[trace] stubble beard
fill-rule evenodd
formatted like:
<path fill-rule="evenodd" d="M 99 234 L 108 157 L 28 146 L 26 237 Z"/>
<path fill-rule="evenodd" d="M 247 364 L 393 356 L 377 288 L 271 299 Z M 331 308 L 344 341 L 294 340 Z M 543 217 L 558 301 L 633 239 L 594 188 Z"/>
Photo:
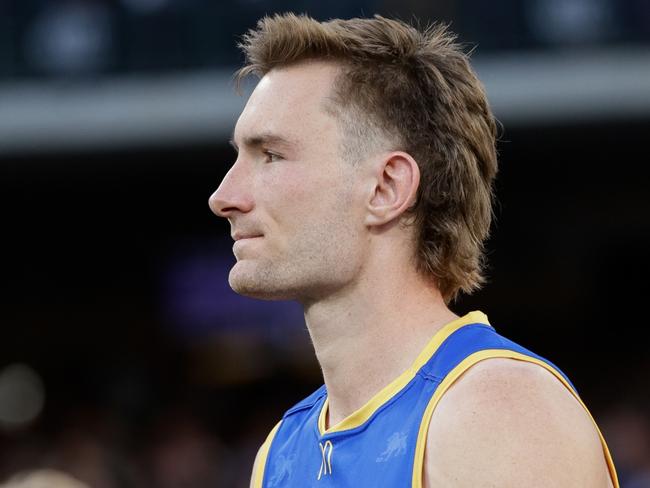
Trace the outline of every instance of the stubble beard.
<path fill-rule="evenodd" d="M 253 298 L 267 300 L 295 300 L 304 304 L 316 301 L 335 292 L 353 277 L 354 273 L 350 266 L 355 258 L 340 247 L 333 245 L 324 247 L 307 246 L 301 250 L 295 250 L 290 258 L 259 259 L 246 259 L 238 261 L 231 270 L 229 276 L 229 284 L 236 293 Z"/>
<path fill-rule="evenodd" d="M 279 263 L 239 262 L 234 266 L 229 275 L 229 284 L 236 293 L 248 297 L 265 300 L 295 300 L 303 303 L 307 300 L 311 300 L 313 296 L 322 294 L 324 288 L 330 279 L 326 276 L 328 273 L 319 264 L 320 272 L 312 267 L 315 263 L 313 258 L 306 263 L 304 261 L 295 259 L 290 262 Z"/>
<path fill-rule="evenodd" d="M 312 220 L 310 225 L 302 228 L 299 239 L 294 239 L 290 245 L 270 246 L 255 256 L 238 261 L 232 269 L 229 276 L 229 284 L 236 293 L 249 297 L 267 300 L 296 300 L 304 304 L 320 300 L 341 289 L 358 274 L 358 267 L 363 251 L 356 246 L 358 239 L 351 223 L 341 218 L 350 206 L 348 194 L 344 193 L 334 199 L 329 215 Z"/>
<path fill-rule="evenodd" d="M 233 291 L 241 295 L 253 298 L 267 300 L 289 300 L 295 298 L 290 295 L 287 285 L 282 283 L 286 281 L 286 278 L 282 277 L 280 271 L 271 263 L 250 262 L 250 260 L 244 260 L 236 263 L 231 270 L 229 276 L 229 283 Z"/>

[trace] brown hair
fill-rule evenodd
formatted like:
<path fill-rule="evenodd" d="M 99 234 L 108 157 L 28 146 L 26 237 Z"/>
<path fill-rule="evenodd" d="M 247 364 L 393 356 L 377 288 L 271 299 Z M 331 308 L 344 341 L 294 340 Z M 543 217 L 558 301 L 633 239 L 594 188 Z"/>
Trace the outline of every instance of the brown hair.
<path fill-rule="evenodd" d="M 483 283 L 484 240 L 488 237 L 492 215 L 493 181 L 497 171 L 495 120 L 490 110 L 483 87 L 470 66 L 468 59 L 445 26 L 436 25 L 420 30 L 406 23 L 377 16 L 371 19 L 333 20 L 321 23 L 306 16 L 285 14 L 262 18 L 244 37 L 241 45 L 248 62 L 236 75 L 238 81 L 250 74 L 262 76 L 273 69 L 306 60 L 330 60 L 340 63 L 342 69 L 333 92 L 334 108 L 348 132 L 346 147 L 366 149 L 379 134 L 413 156 L 419 165 L 421 177 L 417 201 L 409 212 L 416 229 L 416 262 L 418 271 L 434 279 L 446 302 L 454 299 L 460 291 L 470 293 Z"/>

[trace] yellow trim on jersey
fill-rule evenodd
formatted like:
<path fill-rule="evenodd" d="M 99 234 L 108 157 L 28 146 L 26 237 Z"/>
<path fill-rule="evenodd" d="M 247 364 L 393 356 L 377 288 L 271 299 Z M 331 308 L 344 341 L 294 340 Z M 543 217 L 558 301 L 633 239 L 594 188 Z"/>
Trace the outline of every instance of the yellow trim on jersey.
<path fill-rule="evenodd" d="M 429 426 L 433 412 L 445 392 L 454 384 L 456 380 L 470 368 L 481 361 L 492 358 L 508 358 L 537 364 L 553 374 L 572 394 L 585 410 L 591 419 L 599 435 L 614 488 L 620 488 L 614 464 L 605 440 L 593 417 L 576 392 L 562 375 L 547 363 L 538 359 L 514 351 L 494 349 L 480 351 L 469 356 L 451 371 L 440 384 L 429 402 L 422 419 L 417 440 L 412 481 L 412 488 L 424 488 L 423 483 L 424 456 Z"/>
<path fill-rule="evenodd" d="M 474 323 L 489 324 L 487 316 L 479 311 L 473 311 L 451 322 L 438 331 L 408 369 L 375 395 L 362 407 L 344 419 L 338 424 L 326 429 L 326 421 L 329 404 L 329 397 L 325 401 L 320 411 L 318 422 L 318 428 L 321 435 L 352 429 L 363 424 L 383 405 L 406 386 L 415 376 L 420 369 L 425 365 L 444 341 L 453 333 L 464 326 Z"/>
<path fill-rule="evenodd" d="M 259 451 L 255 473 L 253 474 L 254 478 L 252 485 L 252 488 L 262 488 L 264 474 L 267 460 L 271 444 L 281 423 L 280 420 L 271 431 L 262 445 Z"/>

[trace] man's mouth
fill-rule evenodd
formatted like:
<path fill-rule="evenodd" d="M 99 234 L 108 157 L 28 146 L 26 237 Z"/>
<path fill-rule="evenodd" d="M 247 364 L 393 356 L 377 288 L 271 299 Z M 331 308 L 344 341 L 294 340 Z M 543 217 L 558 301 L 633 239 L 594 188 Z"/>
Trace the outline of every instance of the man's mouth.
<path fill-rule="evenodd" d="M 239 233 L 237 232 L 232 235 L 233 240 L 236 242 L 241 240 L 258 238 L 264 236 L 261 234 L 257 234 Z"/>

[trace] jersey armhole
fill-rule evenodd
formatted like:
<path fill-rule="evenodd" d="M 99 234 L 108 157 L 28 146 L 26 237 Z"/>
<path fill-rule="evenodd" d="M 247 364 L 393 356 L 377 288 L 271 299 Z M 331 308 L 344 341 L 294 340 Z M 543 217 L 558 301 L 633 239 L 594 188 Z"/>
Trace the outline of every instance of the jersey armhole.
<path fill-rule="evenodd" d="M 253 473 L 254 480 L 251 488 L 262 488 L 265 470 L 270 447 L 282 421 L 279 421 L 271 431 L 260 448 L 258 461 L 256 466 L 255 473 Z"/>
<path fill-rule="evenodd" d="M 563 375 L 545 361 L 510 350 L 496 349 L 490 349 L 477 352 L 469 356 L 447 374 L 430 399 L 420 425 L 416 446 L 412 480 L 412 488 L 424 488 L 423 482 L 424 457 L 429 425 L 435 408 L 444 394 L 464 372 L 480 361 L 492 358 L 508 358 L 537 364 L 551 373 L 569 390 L 576 400 L 580 403 L 591 419 L 600 438 L 608 469 L 614 488 L 620 488 L 614 464 L 609 449 L 601 432 L 591 414 L 576 392 Z"/>

